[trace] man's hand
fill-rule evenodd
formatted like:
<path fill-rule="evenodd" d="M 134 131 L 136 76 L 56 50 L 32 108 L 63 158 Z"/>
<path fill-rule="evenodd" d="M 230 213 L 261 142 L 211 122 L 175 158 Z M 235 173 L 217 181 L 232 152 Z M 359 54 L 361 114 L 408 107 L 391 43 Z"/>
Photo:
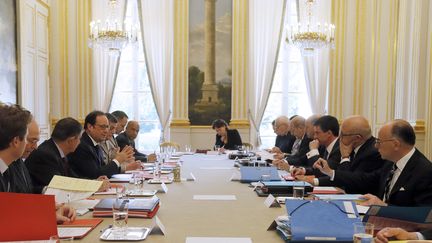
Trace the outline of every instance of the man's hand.
<path fill-rule="evenodd" d="M 302 181 L 307 182 L 312 185 L 314 185 L 314 178 L 315 177 L 311 176 L 297 175 L 299 176 L 295 176 L 295 179 L 299 181 Z"/>
<path fill-rule="evenodd" d="M 319 141 L 316 139 L 312 140 L 309 144 L 309 149 L 311 150 L 320 148 L 319 147 Z"/>
<path fill-rule="evenodd" d="M 331 177 L 333 176 L 334 172 L 329 166 L 327 161 L 321 158 L 320 158 L 314 163 L 313 168 L 319 169 L 322 173 L 323 173 Z"/>
<path fill-rule="evenodd" d="M 303 167 L 295 167 L 292 171 L 291 173 L 294 177 L 304 175 L 306 174 L 306 169 Z"/>
<path fill-rule="evenodd" d="M 107 176 L 99 176 L 96 180 L 104 182 L 102 184 L 98 190 L 100 192 L 102 192 L 108 190 L 110 186 L 110 184 L 109 180 Z"/>
<path fill-rule="evenodd" d="M 340 147 L 341 157 L 344 158 L 349 158 L 350 155 L 353 150 L 353 148 L 352 144 L 346 145 L 344 143 L 340 142 Z"/>
<path fill-rule="evenodd" d="M 360 205 L 367 206 L 374 205 L 387 206 L 387 204 L 385 203 L 380 199 L 374 195 L 370 194 L 366 194 L 361 197 L 361 198 L 367 200 L 365 201 L 360 203 Z"/>
<path fill-rule="evenodd" d="M 398 240 L 417 240 L 417 236 L 415 232 L 408 232 L 403 229 L 399 228 L 391 228 L 387 227 L 385 228 L 384 228 L 378 232 L 375 239 L 375 243 L 386 243 L 388 242 L 388 238 L 394 238 Z"/>
<path fill-rule="evenodd" d="M 279 147 L 274 147 L 271 149 L 271 153 L 282 153 L 282 152 Z"/>
<path fill-rule="evenodd" d="M 120 163 L 128 162 L 129 161 L 133 161 L 134 159 L 134 151 L 132 147 L 128 145 L 127 145 L 120 151 L 119 152 L 117 148 L 117 153 L 115 157 L 116 160 Z"/>
<path fill-rule="evenodd" d="M 142 163 L 138 160 L 133 162 L 127 163 L 125 170 L 127 171 L 132 170 L 136 170 L 142 168 L 141 164 Z"/>
<path fill-rule="evenodd" d="M 284 154 L 282 153 L 276 153 L 278 154 L 274 154 L 273 158 L 276 160 L 280 160 L 284 159 Z"/>
<path fill-rule="evenodd" d="M 278 168 L 278 169 L 283 170 L 289 171 L 290 166 L 288 162 L 284 160 L 274 160 L 273 159 L 272 164 Z"/>
<path fill-rule="evenodd" d="M 60 224 L 64 222 L 70 222 L 75 220 L 76 216 L 76 210 L 72 207 L 68 205 L 62 205 L 58 207 L 56 211 L 56 215 L 57 223 Z"/>

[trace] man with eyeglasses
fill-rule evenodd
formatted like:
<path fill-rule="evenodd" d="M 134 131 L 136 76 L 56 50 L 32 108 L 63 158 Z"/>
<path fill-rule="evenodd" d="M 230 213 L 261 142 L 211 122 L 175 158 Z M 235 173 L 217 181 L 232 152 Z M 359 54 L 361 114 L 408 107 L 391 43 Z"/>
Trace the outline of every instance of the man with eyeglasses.
<path fill-rule="evenodd" d="M 75 151 L 67 156 L 72 169 L 76 172 L 78 176 L 82 178 L 95 179 L 101 176 L 105 176 L 110 177 L 114 174 L 120 173 L 120 168 L 122 163 L 133 160 L 133 149 L 130 147 L 126 147 L 122 150 L 117 152 L 115 158 L 106 165 L 103 161 L 103 152 L 99 144 L 107 139 L 109 127 L 109 123 L 106 114 L 100 111 L 93 111 L 86 116 L 84 126 L 85 131 L 81 138 L 81 142 Z"/>
<path fill-rule="evenodd" d="M 13 192 L 22 193 L 33 193 L 34 189 L 31 177 L 26 165 L 25 161 L 34 150 L 38 147 L 38 143 L 40 139 L 40 130 L 38 125 L 34 118 L 28 126 L 28 130 L 27 141 L 24 152 L 21 158 L 12 163 L 9 167 L 9 169 L 14 176 L 10 179 L 13 180 L 13 184 L 14 188 L 12 190 Z"/>
<path fill-rule="evenodd" d="M 371 133 L 371 129 L 369 123 L 365 117 L 361 116 L 350 116 L 342 122 L 339 138 L 340 143 L 339 147 L 341 158 L 337 167 L 336 171 L 345 171 L 363 173 L 371 172 L 379 169 L 387 163 L 386 161 L 382 159 L 378 151 L 374 146 L 375 140 Z M 363 193 L 373 192 L 377 190 L 376 186 L 369 188 L 360 187 L 346 183 L 347 184 L 336 184 L 333 177 L 335 173 L 324 173 L 321 169 L 321 172 L 327 175 L 322 177 L 316 178 L 312 181 L 308 178 L 303 178 L 317 186 L 339 186 L 346 190 L 347 193 Z M 316 168 L 320 168 L 322 159 L 319 159 L 312 165 Z"/>
<path fill-rule="evenodd" d="M 365 190 L 369 189 L 371 194 L 363 195 L 364 199 L 363 205 L 374 205 L 421 206 L 432 206 L 432 163 L 419 151 L 415 147 L 415 140 L 416 138 L 414 130 L 410 124 L 403 120 L 398 119 L 387 123 L 379 130 L 378 137 L 375 142 L 375 145 L 382 157 L 382 158 L 392 162 L 385 165 L 382 169 L 367 173 L 362 173 L 346 171 L 332 171 L 325 160 L 315 164 L 323 173 L 331 175 L 337 185 L 347 185 Z M 375 193 L 370 188 L 378 188 Z"/>

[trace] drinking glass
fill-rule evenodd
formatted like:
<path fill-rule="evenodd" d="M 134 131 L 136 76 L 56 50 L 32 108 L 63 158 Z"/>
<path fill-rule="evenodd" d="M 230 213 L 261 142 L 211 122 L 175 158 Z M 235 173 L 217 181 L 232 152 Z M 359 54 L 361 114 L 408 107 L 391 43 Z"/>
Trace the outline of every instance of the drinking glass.
<path fill-rule="evenodd" d="M 116 200 L 113 204 L 112 210 L 113 216 L 113 226 L 112 231 L 115 238 L 121 239 L 125 237 L 127 233 L 128 212 L 128 202 L 125 200 Z"/>
<path fill-rule="evenodd" d="M 185 145 L 185 152 L 190 153 L 191 151 L 191 145 Z"/>
<path fill-rule="evenodd" d="M 297 199 L 304 199 L 304 186 L 293 186 L 293 197 Z"/>
<path fill-rule="evenodd" d="M 359 222 L 353 223 L 354 227 L 353 242 L 356 243 L 373 243 L 374 241 L 373 235 L 374 231 L 374 225 L 371 223 Z"/>

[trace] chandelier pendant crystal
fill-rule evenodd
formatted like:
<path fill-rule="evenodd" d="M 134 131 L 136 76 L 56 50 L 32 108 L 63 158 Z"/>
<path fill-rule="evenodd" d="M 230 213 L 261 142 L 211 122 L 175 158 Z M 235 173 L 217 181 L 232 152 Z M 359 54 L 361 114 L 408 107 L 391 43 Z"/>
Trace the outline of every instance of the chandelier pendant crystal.
<path fill-rule="evenodd" d="M 306 0 L 307 7 L 308 11 L 307 16 L 309 21 L 305 24 L 298 23 L 296 26 L 291 25 L 287 31 L 287 36 L 286 41 L 289 43 L 294 45 L 300 49 L 302 56 L 310 56 L 314 54 L 316 49 L 327 48 L 334 48 L 334 41 L 335 27 L 333 24 L 329 24 L 325 23 L 322 26 L 320 23 L 312 24 L 312 5 L 316 2 L 313 0 Z"/>
<path fill-rule="evenodd" d="M 133 24 L 126 22 L 121 23 L 116 19 L 117 5 L 117 0 L 109 0 L 110 12 L 110 17 L 103 22 L 101 20 L 91 21 L 89 25 L 90 25 L 90 32 L 89 36 L 88 43 L 89 48 L 97 49 L 100 48 L 106 51 L 108 51 L 110 55 L 117 56 L 121 53 L 122 49 L 126 47 L 127 44 L 137 42 L 137 26 Z"/>

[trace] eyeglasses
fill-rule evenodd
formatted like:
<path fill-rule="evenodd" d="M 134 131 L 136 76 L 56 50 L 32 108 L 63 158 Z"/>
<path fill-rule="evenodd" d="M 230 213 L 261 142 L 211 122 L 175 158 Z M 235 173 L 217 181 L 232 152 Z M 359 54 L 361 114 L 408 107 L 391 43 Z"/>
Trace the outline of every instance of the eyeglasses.
<path fill-rule="evenodd" d="M 105 125 L 95 124 L 95 126 L 97 126 L 102 129 L 105 130 L 105 129 L 109 129 L 109 125 Z"/>
<path fill-rule="evenodd" d="M 379 145 L 385 142 L 396 140 L 395 138 L 384 139 L 380 139 L 376 138 L 375 140 L 375 144 L 378 145 Z"/>
<path fill-rule="evenodd" d="M 340 133 L 340 137 L 353 136 L 358 136 L 362 137 L 362 135 L 357 133 L 350 134 L 346 134 Z"/>

